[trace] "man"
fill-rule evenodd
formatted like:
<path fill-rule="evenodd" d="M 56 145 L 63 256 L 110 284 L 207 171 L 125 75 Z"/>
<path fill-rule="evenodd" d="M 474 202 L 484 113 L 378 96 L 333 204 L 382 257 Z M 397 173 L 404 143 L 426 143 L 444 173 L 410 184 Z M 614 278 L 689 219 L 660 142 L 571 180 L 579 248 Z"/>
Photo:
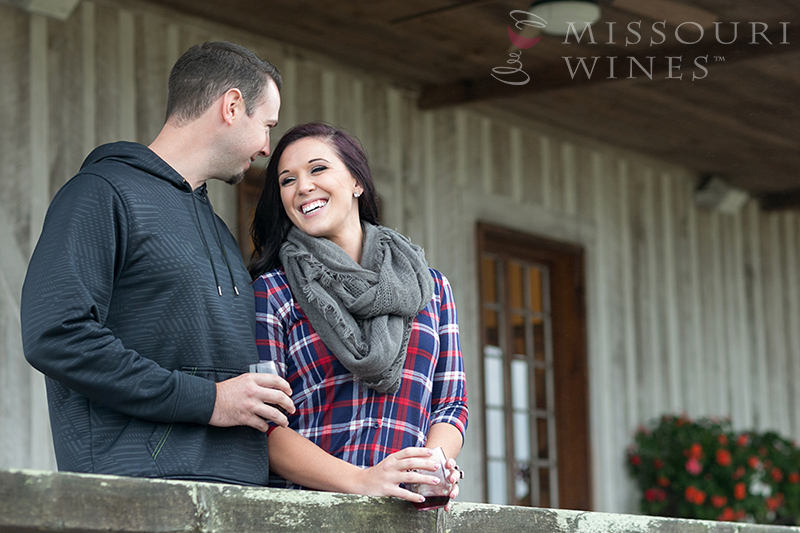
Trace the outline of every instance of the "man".
<path fill-rule="evenodd" d="M 135 143 L 119 142 L 99 147 L 88 156 L 81 170 L 54 197 L 23 286 L 21 317 L 24 352 L 29 362 L 47 376 L 48 403 L 59 470 L 145 477 L 174 478 L 262 485 L 268 480 L 267 419 L 286 427 L 287 419 L 275 406 L 294 412 L 289 385 L 279 377 L 263 374 L 241 374 L 248 364 L 256 362 L 254 295 L 236 242 L 209 202 L 205 182 L 213 178 L 237 184 L 255 158 L 269 154 L 269 131 L 278 121 L 281 78 L 275 67 L 241 46 L 219 42 L 192 47 L 177 61 L 170 75 L 167 122 L 149 148 Z"/>

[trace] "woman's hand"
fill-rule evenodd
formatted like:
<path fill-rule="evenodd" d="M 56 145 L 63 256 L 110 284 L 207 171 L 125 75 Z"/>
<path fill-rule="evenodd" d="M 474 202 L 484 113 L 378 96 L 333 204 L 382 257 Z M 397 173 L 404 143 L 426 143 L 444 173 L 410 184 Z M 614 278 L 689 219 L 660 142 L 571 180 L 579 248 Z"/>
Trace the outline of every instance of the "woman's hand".
<path fill-rule="evenodd" d="M 432 425 L 429 430 L 426 446 L 430 448 L 441 447 L 448 458 L 446 461 L 447 475 L 448 482 L 452 484 L 450 495 L 451 501 L 445 506 L 445 511 L 450 511 L 452 507 L 452 500 L 458 496 L 459 492 L 458 482 L 463 478 L 463 473 L 457 465 L 456 458 L 460 452 L 463 438 L 459 430 L 454 426 L 448 423 L 437 423 Z"/>
<path fill-rule="evenodd" d="M 445 507 L 445 511 L 449 512 L 452 508 L 452 502 L 458 495 L 460 493 L 458 483 L 463 477 L 463 473 L 458 466 L 454 458 L 449 458 L 446 462 L 446 467 L 448 471 L 447 478 L 448 482 L 452 484 L 452 488 L 450 494 L 450 500 Z"/>
<path fill-rule="evenodd" d="M 388 456 L 374 467 L 361 470 L 359 494 L 378 496 L 391 496 L 418 503 L 426 499 L 421 495 L 400 487 L 401 483 L 412 484 L 426 484 L 435 485 L 440 482 L 438 478 L 422 473 L 426 471 L 435 472 L 440 466 L 431 458 L 432 452 L 429 448 L 409 447 Z M 457 487 L 454 494 L 458 494 Z"/>

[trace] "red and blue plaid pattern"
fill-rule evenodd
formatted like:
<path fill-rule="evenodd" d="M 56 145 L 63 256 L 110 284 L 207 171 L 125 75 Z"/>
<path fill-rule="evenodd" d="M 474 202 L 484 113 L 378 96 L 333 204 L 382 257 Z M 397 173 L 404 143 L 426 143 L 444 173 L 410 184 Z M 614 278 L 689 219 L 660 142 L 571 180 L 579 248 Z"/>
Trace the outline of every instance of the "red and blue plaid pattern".
<path fill-rule="evenodd" d="M 468 418 L 463 361 L 460 347 L 456 308 L 449 283 L 441 273 L 431 269 L 435 285 L 433 299 L 414 319 L 399 392 L 392 394 L 379 393 L 366 387 L 340 363 L 321 341 L 302 310 L 292 297 L 284 271 L 279 269 L 255 279 L 257 346 L 261 360 L 276 360 L 282 368 L 293 391 L 292 398 L 298 411 L 289 418 L 290 427 L 336 457 L 361 467 L 372 467 L 390 454 L 407 447 L 424 446 L 430 425 L 441 422 L 453 424 L 464 435 Z M 297 487 L 272 474 L 270 486 Z"/>

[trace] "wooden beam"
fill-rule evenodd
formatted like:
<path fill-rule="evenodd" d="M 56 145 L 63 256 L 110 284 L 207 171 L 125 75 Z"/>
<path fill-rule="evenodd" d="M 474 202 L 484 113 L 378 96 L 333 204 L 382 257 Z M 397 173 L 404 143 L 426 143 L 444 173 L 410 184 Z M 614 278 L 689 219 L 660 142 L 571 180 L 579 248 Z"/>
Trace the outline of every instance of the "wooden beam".
<path fill-rule="evenodd" d="M 62 21 L 66 21 L 71 15 L 80 0 L 0 0 L 0 4 L 9 5 L 24 10 L 28 12 L 42 15 Z"/>
<path fill-rule="evenodd" d="M 563 88 L 625 80 L 629 78 L 631 68 L 638 77 L 645 76 L 644 72 L 632 63 L 635 59 L 648 70 L 653 57 L 652 79 L 670 75 L 670 62 L 667 57 L 684 57 L 680 64 L 685 68 L 691 64 L 699 76 L 702 72 L 693 65 L 694 58 L 708 56 L 703 66 L 710 71 L 717 67 L 761 57 L 799 51 L 796 47 L 784 43 L 784 28 L 781 24 L 771 25 L 764 35 L 773 45 L 764 42 L 763 37 L 758 37 L 758 44 L 750 44 L 752 39 L 751 26 L 747 24 L 740 28 L 739 38 L 731 44 L 722 44 L 708 31 L 703 41 L 694 45 L 681 44 L 664 48 L 657 47 L 626 55 L 620 49 L 598 44 L 597 49 L 599 53 L 585 58 L 586 66 L 591 70 L 595 57 L 599 57 L 589 78 L 583 68 L 576 66 L 579 57 L 572 57 L 572 69 L 577 69 L 574 76 L 566 65 L 552 62 L 528 72 L 530 79 L 528 83 L 520 85 L 506 84 L 490 74 L 476 78 L 438 85 L 431 85 L 423 88 L 418 104 L 421 109 L 432 109 L 471 102 L 518 96 Z M 722 32 L 719 41 L 726 42 L 734 40 L 731 32 Z M 684 78 L 692 72 L 675 70 L 672 75 L 677 76 L 684 72 Z M 520 59 L 526 72 L 524 51 Z M 509 81 L 524 81 L 524 75 L 520 73 L 516 80 Z M 613 62 L 607 58 L 617 56 Z M 721 62 L 715 58 L 725 58 Z M 679 65 L 675 59 L 673 66 Z"/>
<path fill-rule="evenodd" d="M 792 191 L 788 191 L 784 193 L 771 193 L 760 196 L 759 203 L 762 210 L 767 211 L 787 210 L 794 209 L 800 209 L 800 188 Z"/>
<path fill-rule="evenodd" d="M 390 24 L 394 25 L 414 21 L 414 22 L 427 19 L 438 15 L 447 13 L 448 14 L 468 8 L 476 7 L 483 5 L 497 2 L 497 0 L 468 0 L 468 1 L 458 4 L 431 9 L 410 15 L 397 18 L 392 20 Z"/>

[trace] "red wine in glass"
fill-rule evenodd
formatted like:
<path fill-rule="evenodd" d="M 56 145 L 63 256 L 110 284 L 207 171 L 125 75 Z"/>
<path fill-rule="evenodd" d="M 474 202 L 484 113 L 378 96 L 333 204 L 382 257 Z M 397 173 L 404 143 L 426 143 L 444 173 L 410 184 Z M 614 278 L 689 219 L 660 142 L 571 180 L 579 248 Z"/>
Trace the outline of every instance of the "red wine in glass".
<path fill-rule="evenodd" d="M 439 485 L 415 484 L 408 487 L 411 491 L 422 495 L 426 498 L 424 502 L 412 502 L 415 507 L 419 510 L 430 510 L 445 507 L 450 500 L 449 495 L 453 485 L 447 479 L 446 458 L 441 447 L 431 449 L 432 453 L 431 458 L 437 463 L 438 469 L 434 473 L 424 472 L 439 479 Z"/>
<path fill-rule="evenodd" d="M 430 510 L 445 507 L 450 500 L 449 496 L 428 496 L 424 502 L 412 502 L 416 509 L 421 510 Z"/>

